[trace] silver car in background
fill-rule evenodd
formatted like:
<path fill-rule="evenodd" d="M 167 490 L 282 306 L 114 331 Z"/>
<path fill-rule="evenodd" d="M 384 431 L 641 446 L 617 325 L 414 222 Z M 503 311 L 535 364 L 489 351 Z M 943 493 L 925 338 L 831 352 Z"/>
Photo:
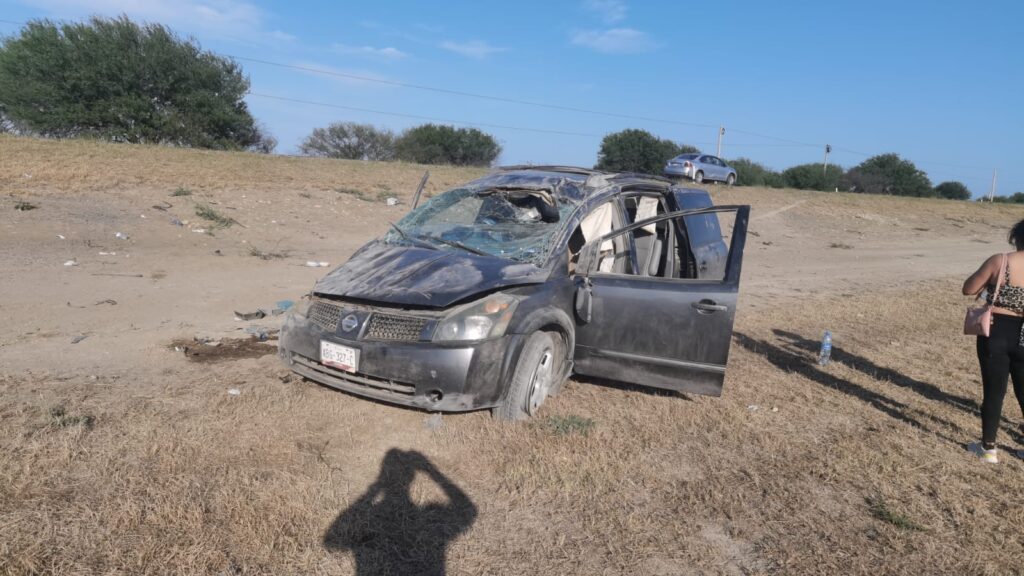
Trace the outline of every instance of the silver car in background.
<path fill-rule="evenodd" d="M 685 178 L 700 183 L 707 181 L 718 181 L 730 186 L 736 183 L 737 177 L 736 170 L 729 166 L 721 159 L 713 155 L 697 153 L 688 153 L 671 158 L 665 167 L 665 175 L 680 179 Z"/>

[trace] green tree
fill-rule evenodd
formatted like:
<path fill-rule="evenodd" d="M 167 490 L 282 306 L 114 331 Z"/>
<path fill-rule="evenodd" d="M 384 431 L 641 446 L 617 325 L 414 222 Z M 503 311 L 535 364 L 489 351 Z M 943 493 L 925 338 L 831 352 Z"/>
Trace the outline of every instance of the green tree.
<path fill-rule="evenodd" d="M 971 197 L 971 192 L 963 183 L 956 181 L 948 181 L 939 184 L 935 187 L 934 191 L 937 196 L 943 198 L 959 200 L 969 200 Z"/>
<path fill-rule="evenodd" d="M 1024 204 L 1024 192 L 1017 192 L 1013 194 L 1008 196 L 993 196 L 993 202 L 999 203 L 1003 203 Z M 987 199 L 984 197 L 978 199 L 978 201 L 984 201 Z"/>
<path fill-rule="evenodd" d="M 787 187 L 809 190 L 832 191 L 839 187 L 845 171 L 839 166 L 830 164 L 825 168 L 822 163 L 811 163 L 790 167 L 782 172 L 782 177 Z"/>
<path fill-rule="evenodd" d="M 46 20 L 31 21 L 17 34 L 0 41 L 0 113 L 20 132 L 53 137 L 89 136 L 114 141 L 137 143 L 158 143 L 221 149 L 260 148 L 265 135 L 260 133 L 243 99 L 250 83 L 234 61 L 203 50 L 191 41 L 181 40 L 165 26 L 154 24 L 141 26 L 124 17 L 109 19 L 95 17 L 84 23 L 56 23 Z"/>
<path fill-rule="evenodd" d="M 395 142 L 395 154 L 398 159 L 406 161 L 427 164 L 447 164 L 456 165 L 487 166 L 494 162 L 501 152 L 501 147 L 492 136 L 474 128 L 456 128 L 445 125 L 426 124 L 406 130 Z"/>
<path fill-rule="evenodd" d="M 329 124 L 326 128 L 315 128 L 300 146 L 300 151 L 306 155 L 348 159 L 380 161 L 392 160 L 395 155 L 395 134 L 389 130 L 377 128 L 371 125 L 347 122 Z"/>
<path fill-rule="evenodd" d="M 761 164 L 747 158 L 739 158 L 727 161 L 730 166 L 736 170 L 737 176 L 736 184 L 742 186 L 753 186 L 779 188 L 784 187 L 785 183 L 781 174 L 768 168 Z"/>
<path fill-rule="evenodd" d="M 871 157 L 859 165 L 849 170 L 843 179 L 843 187 L 855 192 L 922 197 L 934 196 L 935 192 L 927 175 L 911 162 L 900 158 L 897 154 L 889 153 Z"/>
<path fill-rule="evenodd" d="M 661 174 L 668 160 L 681 153 L 699 151 L 690 146 L 680 145 L 666 139 L 659 138 L 644 130 L 636 129 L 627 129 L 619 132 L 608 134 L 603 138 L 595 168 L 612 172 L 633 172 L 655 174 Z"/>

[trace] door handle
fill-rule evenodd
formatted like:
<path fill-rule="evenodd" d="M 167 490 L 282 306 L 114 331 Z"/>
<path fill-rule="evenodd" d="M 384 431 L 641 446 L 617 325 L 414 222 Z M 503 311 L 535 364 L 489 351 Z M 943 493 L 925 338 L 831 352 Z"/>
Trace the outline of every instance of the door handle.
<path fill-rule="evenodd" d="M 719 304 L 711 300 L 700 300 L 702 301 L 690 303 L 692 304 L 690 305 L 701 313 L 708 314 L 720 311 L 724 311 L 728 310 L 728 306 Z"/>

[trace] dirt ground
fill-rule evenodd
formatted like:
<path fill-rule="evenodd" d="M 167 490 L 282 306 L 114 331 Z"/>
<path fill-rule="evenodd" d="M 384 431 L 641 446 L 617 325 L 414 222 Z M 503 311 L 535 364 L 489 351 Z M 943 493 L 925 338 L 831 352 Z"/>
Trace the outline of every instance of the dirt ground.
<path fill-rule="evenodd" d="M 502 424 L 485 413 L 438 416 L 364 400 L 291 377 L 274 355 L 279 316 L 240 322 L 234 313 L 268 310 L 307 291 L 327 269 L 306 267 L 306 261 L 338 263 L 406 212 L 423 167 L 0 137 L 0 309 L 6 321 L 0 332 L 0 574 L 387 574 L 398 559 L 418 559 L 426 573 L 479 574 L 1002 574 L 1023 573 L 1024 463 L 1010 454 L 1021 446 L 1021 415 L 1010 391 L 1004 410 L 1002 463 L 982 466 L 963 449 L 979 435 L 980 384 L 971 339 L 959 334 L 964 304 L 958 283 L 987 256 L 1005 248 L 1005 232 L 1024 212 L 1013 206 L 747 188 L 710 188 L 717 202 L 753 205 L 735 336 L 723 398 L 694 397 L 577 378 L 530 423 Z M 430 194 L 484 173 L 479 170 L 431 167 Z M 825 328 L 835 332 L 835 362 L 822 369 L 812 361 Z M 270 337 L 263 343 L 252 337 L 262 328 Z"/>

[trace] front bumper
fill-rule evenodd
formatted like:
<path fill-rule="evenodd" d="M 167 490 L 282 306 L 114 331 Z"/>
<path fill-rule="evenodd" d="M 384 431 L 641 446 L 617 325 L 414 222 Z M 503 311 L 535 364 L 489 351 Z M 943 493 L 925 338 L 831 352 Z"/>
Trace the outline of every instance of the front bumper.
<path fill-rule="evenodd" d="M 500 403 L 509 371 L 522 345 L 522 338 L 515 334 L 479 342 L 444 344 L 425 342 L 363 340 L 341 337 L 338 331 L 329 331 L 301 316 L 289 314 L 280 333 L 279 355 L 292 371 L 306 378 L 331 387 L 369 398 L 434 411 L 458 412 L 493 407 Z M 321 339 L 360 350 L 358 373 L 350 373 L 319 363 Z"/>

